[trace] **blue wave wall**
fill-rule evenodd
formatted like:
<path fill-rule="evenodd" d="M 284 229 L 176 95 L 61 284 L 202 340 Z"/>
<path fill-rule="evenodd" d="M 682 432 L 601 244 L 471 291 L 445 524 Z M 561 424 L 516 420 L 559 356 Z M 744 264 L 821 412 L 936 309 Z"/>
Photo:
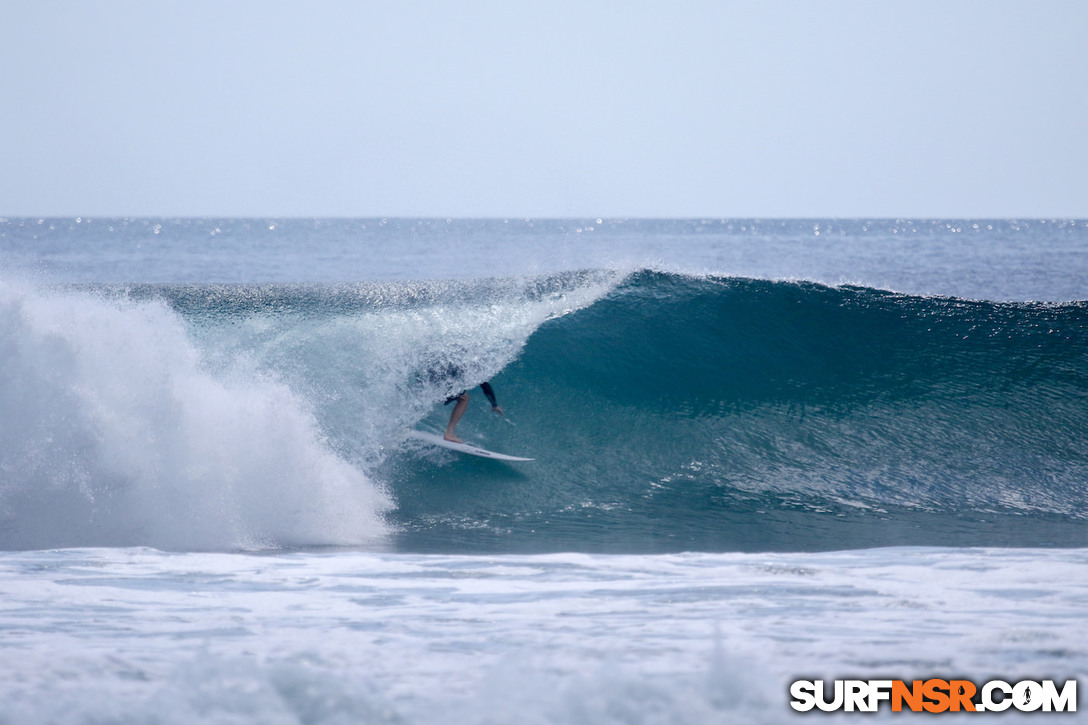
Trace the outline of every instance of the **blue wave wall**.
<path fill-rule="evenodd" d="M 491 380 L 518 427 L 504 425 L 480 407 L 469 414 L 470 431 L 498 449 L 537 457 L 535 463 L 512 466 L 451 456 L 436 460 L 410 453 L 387 462 L 384 473 L 394 482 L 403 546 L 546 550 L 572 548 L 610 551 L 812 549 L 891 545 L 1086 545 L 1088 458 L 1088 309 L 1084 304 L 1010 304 L 907 296 L 869 289 L 759 280 L 700 278 L 643 271 L 586 309 L 546 322 L 530 337 L 520 357 Z"/>

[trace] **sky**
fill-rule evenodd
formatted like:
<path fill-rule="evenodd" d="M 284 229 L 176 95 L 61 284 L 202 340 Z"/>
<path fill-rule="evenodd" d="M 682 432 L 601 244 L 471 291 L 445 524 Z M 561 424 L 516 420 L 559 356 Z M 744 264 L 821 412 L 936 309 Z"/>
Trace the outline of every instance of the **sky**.
<path fill-rule="evenodd" d="M 758 0 L 424 2 L 419 0 L 0 0 L 0 216 L 545 217 L 992 217 L 1088 217 L 1088 1 L 1079 0 Z"/>

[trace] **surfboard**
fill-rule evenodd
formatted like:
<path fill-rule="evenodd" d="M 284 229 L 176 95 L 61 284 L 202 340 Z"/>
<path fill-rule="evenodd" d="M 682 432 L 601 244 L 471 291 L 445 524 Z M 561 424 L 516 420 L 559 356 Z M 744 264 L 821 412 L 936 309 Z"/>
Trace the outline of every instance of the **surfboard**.
<path fill-rule="evenodd" d="M 470 455 L 504 461 L 533 461 L 533 458 L 518 457 L 495 452 L 465 443 L 458 443 L 446 440 L 442 436 L 418 430 L 410 430 L 409 437 L 456 451 Z"/>

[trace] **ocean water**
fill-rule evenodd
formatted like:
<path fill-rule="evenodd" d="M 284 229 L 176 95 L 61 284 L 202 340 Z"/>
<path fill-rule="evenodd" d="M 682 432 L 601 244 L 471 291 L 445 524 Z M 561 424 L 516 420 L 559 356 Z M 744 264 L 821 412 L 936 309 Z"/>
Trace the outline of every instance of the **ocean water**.
<path fill-rule="evenodd" d="M 1074 679 L 1088 667 L 1088 252 L 1088 222 L 1055 220 L 507 220 L 92 219 L 0 219 L 0 712 L 0 722 L 699 723 L 793 721 L 788 685 L 795 679 Z M 463 388 L 472 399 L 457 434 L 479 446 L 536 459 L 515 465 L 467 457 L 408 438 L 412 428 L 441 432 L 450 413 L 442 401 Z M 476 384 L 491 380 L 506 415 L 494 416 Z"/>

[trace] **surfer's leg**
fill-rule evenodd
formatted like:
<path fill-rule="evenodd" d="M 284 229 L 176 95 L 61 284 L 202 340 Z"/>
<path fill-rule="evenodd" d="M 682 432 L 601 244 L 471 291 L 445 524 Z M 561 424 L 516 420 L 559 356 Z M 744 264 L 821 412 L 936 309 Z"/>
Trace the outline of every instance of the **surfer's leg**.
<path fill-rule="evenodd" d="M 466 410 L 469 399 L 468 393 L 464 392 L 458 398 L 455 406 L 451 414 L 450 420 L 444 435 L 445 439 L 450 441 L 459 443 L 464 442 L 455 436 L 455 428 Z"/>

